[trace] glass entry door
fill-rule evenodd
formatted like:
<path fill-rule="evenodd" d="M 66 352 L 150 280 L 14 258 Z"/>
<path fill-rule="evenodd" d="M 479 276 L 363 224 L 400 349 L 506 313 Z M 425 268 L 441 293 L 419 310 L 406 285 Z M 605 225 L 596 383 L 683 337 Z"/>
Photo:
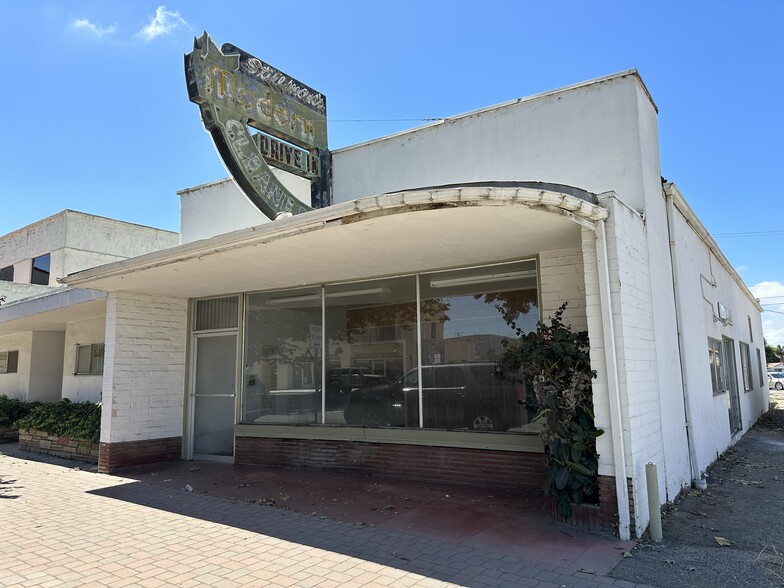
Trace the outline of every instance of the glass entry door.
<path fill-rule="evenodd" d="M 193 372 L 193 384 L 191 396 L 191 416 L 192 420 L 191 457 L 205 459 L 233 458 L 236 386 L 236 357 L 237 333 L 223 334 L 199 335 L 195 335 L 195 360 Z"/>

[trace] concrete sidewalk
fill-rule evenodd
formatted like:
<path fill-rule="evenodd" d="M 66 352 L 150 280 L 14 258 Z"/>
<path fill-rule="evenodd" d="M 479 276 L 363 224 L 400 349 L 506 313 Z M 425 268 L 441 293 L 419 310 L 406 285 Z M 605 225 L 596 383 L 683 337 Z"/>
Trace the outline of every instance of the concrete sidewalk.
<path fill-rule="evenodd" d="M 521 558 L 493 550 L 376 526 L 337 521 L 329 518 L 144 483 L 129 478 L 101 475 L 81 470 L 4 455 L 0 455 L 0 526 L 4 531 L 0 562 L 0 586 L 46 587 L 199 586 L 229 587 L 248 586 L 358 587 L 363 586 L 488 586 L 583 587 L 602 586 L 635 587 L 633 583 Z"/>

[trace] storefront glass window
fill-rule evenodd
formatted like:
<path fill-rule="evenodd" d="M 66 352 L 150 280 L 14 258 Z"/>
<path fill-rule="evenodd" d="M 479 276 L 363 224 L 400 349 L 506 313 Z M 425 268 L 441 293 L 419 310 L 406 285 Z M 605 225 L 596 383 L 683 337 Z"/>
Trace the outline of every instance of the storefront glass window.
<path fill-rule="evenodd" d="M 527 332 L 535 329 L 539 316 L 535 261 L 421 275 L 420 280 L 421 302 L 423 426 L 427 428 L 472 430 L 477 431 L 528 431 L 537 408 L 531 387 L 511 374 L 505 374 L 499 362 L 504 349 L 504 341 L 515 338 L 517 329 Z"/>
<path fill-rule="evenodd" d="M 244 340 L 242 422 L 268 424 L 315 424 L 445 429 L 449 430 L 537 432 L 537 425 L 531 422 L 538 410 L 531 386 L 503 370 L 500 363 L 505 341 L 536 328 L 539 316 L 536 263 L 532 260 L 493 266 L 419 275 L 420 305 L 417 309 L 417 276 L 407 276 L 281 292 L 246 295 Z"/>
<path fill-rule="evenodd" d="M 419 388 L 403 382 L 404 375 L 417 367 L 416 292 L 416 277 L 408 276 L 344 285 L 328 286 L 325 290 L 326 312 L 326 335 L 329 354 L 326 375 L 327 422 L 369 426 L 419 427 Z"/>
<path fill-rule="evenodd" d="M 242 415 L 242 423 L 309 424 L 321 422 L 321 340 L 322 336 L 321 287 L 304 290 L 246 295 Z"/>

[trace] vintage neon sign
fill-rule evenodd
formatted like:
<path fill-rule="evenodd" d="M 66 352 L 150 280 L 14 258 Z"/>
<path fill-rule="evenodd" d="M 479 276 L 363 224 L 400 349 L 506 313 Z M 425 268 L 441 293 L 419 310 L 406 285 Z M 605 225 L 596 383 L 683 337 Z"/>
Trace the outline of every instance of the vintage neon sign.
<path fill-rule="evenodd" d="M 189 99 L 199 105 L 203 123 L 209 132 L 224 163 L 246 196 L 271 220 L 288 213 L 297 214 L 311 209 L 287 190 L 270 170 L 271 165 L 311 180 L 311 205 L 315 208 L 329 205 L 329 153 L 327 148 L 326 97 L 318 92 L 255 57 L 228 43 L 219 49 L 206 32 L 194 41 L 194 51 L 185 56 L 185 68 Z M 260 133 L 251 134 L 249 127 L 257 129 Z"/>

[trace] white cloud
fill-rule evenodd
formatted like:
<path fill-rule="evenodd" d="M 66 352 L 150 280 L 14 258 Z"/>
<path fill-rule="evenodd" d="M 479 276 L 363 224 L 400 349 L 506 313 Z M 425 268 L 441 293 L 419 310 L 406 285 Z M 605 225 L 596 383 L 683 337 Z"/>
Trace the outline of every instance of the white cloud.
<path fill-rule="evenodd" d="M 762 316 L 763 333 L 768 344 L 773 346 L 780 345 L 784 345 L 784 284 L 777 281 L 764 281 L 750 287 L 751 292 L 759 299 L 765 311 Z"/>
<path fill-rule="evenodd" d="M 105 27 L 101 27 L 91 22 L 87 19 L 75 19 L 72 23 L 72 28 L 77 30 L 86 32 L 100 38 L 106 35 L 115 33 L 117 28 L 116 25 L 110 25 Z"/>
<path fill-rule="evenodd" d="M 141 38 L 147 43 L 162 35 L 168 34 L 181 27 L 185 28 L 189 28 L 188 24 L 182 17 L 178 11 L 167 11 L 165 6 L 161 5 L 157 9 L 149 24 L 143 27 L 136 35 Z"/>

